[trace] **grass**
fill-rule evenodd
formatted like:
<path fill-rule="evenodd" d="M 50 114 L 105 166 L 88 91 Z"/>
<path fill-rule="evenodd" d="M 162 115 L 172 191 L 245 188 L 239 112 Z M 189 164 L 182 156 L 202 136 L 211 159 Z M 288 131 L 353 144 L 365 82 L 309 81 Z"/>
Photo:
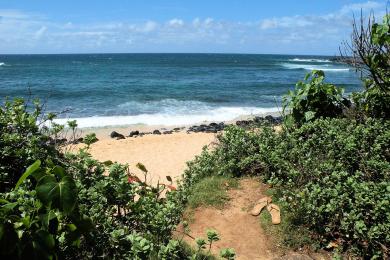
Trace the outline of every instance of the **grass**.
<path fill-rule="evenodd" d="M 238 188 L 239 183 L 237 179 L 220 176 L 212 176 L 205 178 L 196 184 L 195 184 L 189 197 L 188 204 L 190 208 L 196 208 L 202 206 L 208 206 L 218 208 L 222 208 L 229 199 L 227 191 L 232 188 Z"/>

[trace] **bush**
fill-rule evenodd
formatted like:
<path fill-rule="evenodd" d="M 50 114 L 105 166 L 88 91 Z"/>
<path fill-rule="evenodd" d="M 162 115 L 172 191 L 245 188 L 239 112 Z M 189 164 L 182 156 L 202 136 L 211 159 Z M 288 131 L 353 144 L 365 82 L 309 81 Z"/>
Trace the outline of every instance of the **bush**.
<path fill-rule="evenodd" d="M 355 67 L 357 71 L 362 73 L 365 90 L 360 93 L 354 93 L 353 99 L 358 111 L 362 111 L 365 116 L 390 119 L 390 36 L 390 15 L 388 12 L 383 18 L 382 23 L 376 22 L 372 13 L 366 20 L 362 16 L 359 22 L 354 21 L 353 26 L 353 31 L 350 44 L 345 42 L 342 55 L 345 57 L 344 61 Z"/>
<path fill-rule="evenodd" d="M 66 248 L 74 247 L 80 241 L 80 237 L 92 228 L 92 224 L 90 219 L 80 213 L 77 202 L 77 192 L 76 185 L 72 177 L 67 174 L 62 167 L 52 165 L 46 168 L 40 168 L 41 162 L 38 160 L 27 169 L 18 182 L 14 190 L 10 192 L 1 194 L 0 223 L 0 255 L 7 259 L 44 259 L 63 258 Z M 35 188 L 31 188 L 30 176 L 34 178 L 35 182 L 37 183 Z"/>
<path fill-rule="evenodd" d="M 324 83 L 325 73 L 322 71 L 315 70 L 305 76 L 305 81 L 297 82 L 295 91 L 289 91 L 288 95 L 284 96 L 283 105 L 283 111 L 289 111 L 294 122 L 300 125 L 306 122 L 309 122 L 322 117 L 336 117 L 342 114 L 344 107 L 348 105 L 348 101 L 342 96 L 344 90 L 328 83 Z"/>
<path fill-rule="evenodd" d="M 72 163 L 74 177 L 79 189 L 79 201 L 82 214 L 88 214 L 97 227 L 84 238 L 79 246 L 83 249 L 74 252 L 76 258 L 94 258 L 100 256 L 104 256 L 108 258 L 120 258 L 143 259 L 157 255 L 161 247 L 166 249 L 167 243 L 171 243 L 171 234 L 180 220 L 182 207 L 177 206 L 181 203 L 175 190 L 166 193 L 166 198 L 161 198 L 160 193 L 168 187 L 161 185 L 154 187 L 147 185 L 131 174 L 126 165 L 114 164 L 107 166 L 93 159 L 86 152 L 79 155 L 69 155 Z"/>
<path fill-rule="evenodd" d="M 351 250 L 358 254 L 369 256 L 385 255 L 385 249 L 390 247 L 390 205 L 389 201 L 390 173 L 390 121 L 369 119 L 363 123 L 347 119 L 319 119 L 287 132 L 276 133 L 267 126 L 256 133 L 243 131 L 235 127 L 227 129 L 226 133 L 219 138 L 220 145 L 211 151 L 205 151 L 203 155 L 190 164 L 187 172 L 198 176 L 202 175 L 200 166 L 205 166 L 207 171 L 202 174 L 232 175 L 231 168 L 236 170 L 235 176 L 261 174 L 264 180 L 272 184 L 280 200 L 285 202 L 285 206 L 291 213 L 294 222 L 303 224 L 312 230 L 324 248 L 331 242 L 336 243 L 341 250 Z"/>
<path fill-rule="evenodd" d="M 49 143 L 50 137 L 47 133 L 42 132 L 37 123 L 41 113 L 41 106 L 38 101 L 34 101 L 31 108 L 21 99 L 16 99 L 13 101 L 6 101 L 4 106 L 0 107 L 0 192 L 8 192 L 15 186 L 17 181 L 26 168 L 37 160 L 41 160 L 44 165 L 47 158 L 54 160 L 59 157 L 59 153 L 56 151 L 54 146 Z"/>
<path fill-rule="evenodd" d="M 172 233 L 180 219 L 183 206 L 182 191 L 175 191 L 174 187 L 165 185 L 151 186 L 141 181 L 129 172 L 127 165 L 114 164 L 110 162 L 101 163 L 91 158 L 87 150 L 81 150 L 76 154 L 63 154 L 57 143 L 64 127 L 53 122 L 54 114 L 48 114 L 45 118 L 41 113 L 41 107 L 37 101 L 31 108 L 21 98 L 11 102 L 7 101 L 0 109 L 0 171 L 1 181 L 0 204 L 0 256 L 5 259 L 50 259 L 101 258 L 156 259 L 160 257 L 168 259 L 181 259 L 189 257 L 190 252 L 184 248 L 182 244 L 172 239 Z M 88 146 L 97 140 L 96 135 L 90 134 L 83 140 Z M 77 123 L 73 121 L 68 124 L 74 139 Z M 45 126 L 46 119 L 50 121 L 51 128 Z M 167 190 L 166 197 L 162 198 L 161 193 Z M 140 169 L 147 172 L 142 165 L 138 164 Z"/>

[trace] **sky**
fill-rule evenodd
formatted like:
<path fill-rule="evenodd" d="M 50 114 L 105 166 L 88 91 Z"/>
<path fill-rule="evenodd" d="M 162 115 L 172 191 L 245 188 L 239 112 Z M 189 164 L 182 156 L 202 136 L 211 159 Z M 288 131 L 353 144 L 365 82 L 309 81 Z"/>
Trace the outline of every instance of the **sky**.
<path fill-rule="evenodd" d="M 178 0 L 109 0 L 66 0 L 61 1 L 45 0 L 0 0 L 0 54 L 64 53 L 227 53 L 299 54 L 336 55 L 341 42 L 350 38 L 353 14 L 359 15 L 362 9 L 365 15 L 372 11 L 379 20 L 389 5 L 386 0 L 378 1 L 330 0 Z"/>

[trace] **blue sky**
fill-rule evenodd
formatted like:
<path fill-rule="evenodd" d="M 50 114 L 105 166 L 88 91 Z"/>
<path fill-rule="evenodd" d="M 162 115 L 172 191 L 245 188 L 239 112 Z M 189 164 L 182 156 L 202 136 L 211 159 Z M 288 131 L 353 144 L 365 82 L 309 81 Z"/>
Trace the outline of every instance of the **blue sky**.
<path fill-rule="evenodd" d="M 318 0 L 274 0 L 270 1 L 248 0 L 136 0 L 129 1 L 79 0 L 56 1 L 49 0 L 0 0 L 0 53 L 79 53 L 122 52 L 151 52 L 264 53 L 297 54 L 321 54 L 332 55 L 337 53 L 341 41 L 348 40 L 351 30 L 352 13 L 359 14 L 361 9 L 366 13 L 372 11 L 379 17 L 383 15 L 386 7 L 386 1 Z"/>

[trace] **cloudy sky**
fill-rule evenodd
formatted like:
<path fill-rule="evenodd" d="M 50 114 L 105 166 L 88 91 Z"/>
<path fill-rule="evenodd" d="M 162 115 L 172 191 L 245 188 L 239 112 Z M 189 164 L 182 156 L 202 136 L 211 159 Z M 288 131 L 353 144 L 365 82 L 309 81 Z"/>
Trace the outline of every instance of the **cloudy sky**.
<path fill-rule="evenodd" d="M 65 1 L 41 0 L 0 0 L 0 53 L 78 53 L 145 52 L 238 53 L 318 54 L 336 55 L 341 41 L 349 39 L 353 14 L 360 14 L 360 9 L 365 13 L 373 12 L 378 18 L 384 14 L 387 1 L 319 0 L 274 0 L 270 1 L 250 0 L 123 0 L 69 0 Z"/>

